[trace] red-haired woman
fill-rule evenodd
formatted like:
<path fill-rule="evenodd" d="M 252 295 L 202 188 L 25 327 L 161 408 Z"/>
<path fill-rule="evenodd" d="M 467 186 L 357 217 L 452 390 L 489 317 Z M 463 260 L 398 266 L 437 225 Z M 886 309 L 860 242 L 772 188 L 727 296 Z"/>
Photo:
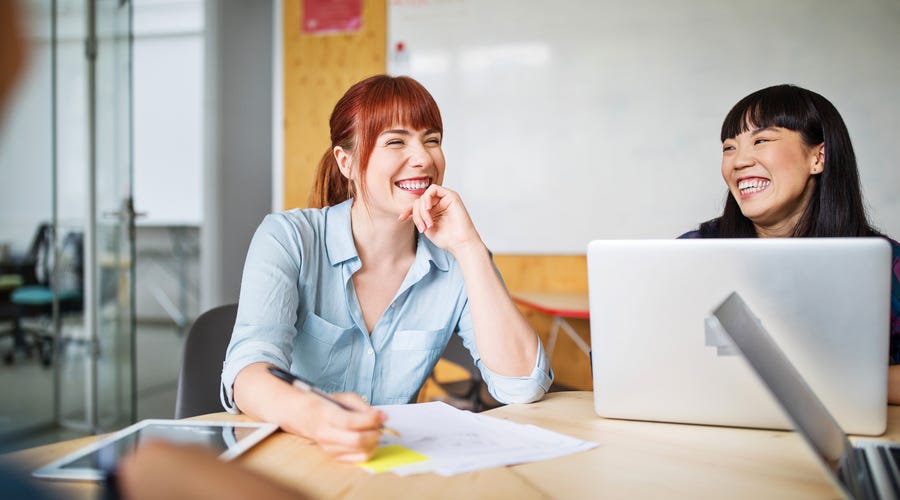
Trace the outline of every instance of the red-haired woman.
<path fill-rule="evenodd" d="M 237 319 L 222 375 L 222 402 L 231 413 L 241 411 L 316 441 L 326 452 L 344 461 L 359 461 L 369 457 L 377 445 L 386 415 L 368 405 L 411 403 L 454 332 L 459 335 L 471 353 L 494 397 L 503 403 L 524 403 L 540 399 L 550 386 L 552 374 L 539 339 L 511 299 L 458 194 L 442 186 L 445 164 L 442 148 L 442 119 L 434 99 L 422 85 L 410 78 L 379 75 L 353 85 L 335 106 L 330 120 L 331 144 L 320 163 L 309 209 L 295 209 L 266 216 L 251 242 L 243 274 Z M 358 411 L 351 412 L 285 384 L 267 371 L 268 365 L 292 370 Z"/>

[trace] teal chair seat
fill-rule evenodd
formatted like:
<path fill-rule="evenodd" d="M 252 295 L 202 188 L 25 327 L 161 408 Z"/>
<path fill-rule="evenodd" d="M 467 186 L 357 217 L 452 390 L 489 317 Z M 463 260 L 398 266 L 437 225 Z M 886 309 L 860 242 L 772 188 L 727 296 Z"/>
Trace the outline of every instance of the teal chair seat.
<path fill-rule="evenodd" d="M 53 291 L 48 287 L 37 285 L 30 285 L 17 288 L 11 293 L 10 301 L 15 304 L 33 306 L 50 305 L 53 300 Z M 80 297 L 80 292 L 76 290 L 65 290 L 58 293 L 59 300 L 64 301 L 76 299 Z"/>
<path fill-rule="evenodd" d="M 14 263 L 15 275 L 0 274 L 0 319 L 13 321 L 12 329 L 0 333 L 13 336 L 13 347 L 1 355 L 6 364 L 13 363 L 19 351 L 30 358 L 34 352 L 39 352 L 43 366 L 51 366 L 55 350 L 54 341 L 57 335 L 56 326 L 63 326 L 52 321 L 54 313 L 77 313 L 83 310 L 84 294 L 82 289 L 83 267 L 83 234 L 77 230 L 70 230 L 61 240 L 58 252 L 54 252 L 54 227 L 48 223 L 41 223 L 27 253 Z M 60 259 L 58 265 L 53 265 L 54 258 Z M 26 319 L 32 319 L 37 321 L 22 322 Z"/>

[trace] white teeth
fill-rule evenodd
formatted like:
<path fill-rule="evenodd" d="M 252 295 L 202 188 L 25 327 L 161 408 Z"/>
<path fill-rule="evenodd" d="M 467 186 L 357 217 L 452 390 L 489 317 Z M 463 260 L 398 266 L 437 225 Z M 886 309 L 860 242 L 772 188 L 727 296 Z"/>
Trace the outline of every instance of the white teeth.
<path fill-rule="evenodd" d="M 417 190 L 426 189 L 431 184 L 430 180 L 426 179 L 418 179 L 420 180 L 404 181 L 399 181 L 395 184 L 402 189 L 407 190 Z"/>
<path fill-rule="evenodd" d="M 738 187 L 742 194 L 749 194 L 761 191 L 765 189 L 770 185 L 771 181 L 764 179 L 755 178 L 739 181 Z"/>

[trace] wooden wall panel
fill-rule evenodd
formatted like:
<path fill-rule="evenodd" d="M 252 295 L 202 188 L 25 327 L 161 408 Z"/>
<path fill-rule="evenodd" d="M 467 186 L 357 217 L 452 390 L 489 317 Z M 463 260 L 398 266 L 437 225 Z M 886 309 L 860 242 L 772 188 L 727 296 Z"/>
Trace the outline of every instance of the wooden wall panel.
<path fill-rule="evenodd" d="M 319 159 L 330 146 L 328 120 L 335 103 L 351 85 L 368 76 L 386 72 L 386 0 L 364 0 L 362 29 L 357 33 L 321 35 L 307 35 L 301 33 L 302 2 L 298 0 L 285 0 L 283 4 L 284 149 L 284 208 L 305 207 Z"/>
<path fill-rule="evenodd" d="M 511 292 L 568 292 L 587 293 L 587 280 L 586 255 L 495 255 L 494 260 Z M 554 369 L 556 384 L 573 389 L 590 390 L 592 386 L 589 358 L 566 336 L 560 332 L 551 363 Z M 546 344 L 551 325 L 551 317 L 526 308 L 520 308 Z M 567 320 L 573 329 L 590 345 L 589 320 Z"/>
<path fill-rule="evenodd" d="M 557 292 L 578 292 L 587 293 L 587 282 L 586 259 L 584 255 L 501 255 L 494 255 L 495 263 L 503 276 L 508 288 L 512 291 Z"/>

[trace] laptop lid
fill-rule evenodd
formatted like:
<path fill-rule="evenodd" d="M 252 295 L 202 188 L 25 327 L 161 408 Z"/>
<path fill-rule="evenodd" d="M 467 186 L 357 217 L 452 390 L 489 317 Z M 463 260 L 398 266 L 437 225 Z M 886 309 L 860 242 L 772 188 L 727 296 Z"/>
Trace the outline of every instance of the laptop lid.
<path fill-rule="evenodd" d="M 878 498 L 872 476 L 867 471 L 868 467 L 862 463 L 863 457 L 856 453 L 853 446 L 841 428 L 791 362 L 782 352 L 750 308 L 737 293 L 733 293 L 713 311 L 713 324 L 724 336 L 722 340 L 732 342 L 787 414 L 797 430 L 805 439 L 836 483 L 854 498 Z"/>
<path fill-rule="evenodd" d="M 719 345 L 705 321 L 711 309 L 732 291 L 739 292 L 838 423 L 848 432 L 875 435 L 883 433 L 886 426 L 886 406 L 889 321 L 890 245 L 879 238 L 786 239 L 630 240 L 598 240 L 587 246 L 595 411 L 605 417 L 705 424 L 790 429 L 790 421 L 747 364 L 727 348 Z"/>

